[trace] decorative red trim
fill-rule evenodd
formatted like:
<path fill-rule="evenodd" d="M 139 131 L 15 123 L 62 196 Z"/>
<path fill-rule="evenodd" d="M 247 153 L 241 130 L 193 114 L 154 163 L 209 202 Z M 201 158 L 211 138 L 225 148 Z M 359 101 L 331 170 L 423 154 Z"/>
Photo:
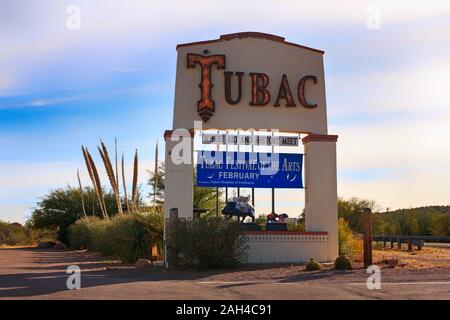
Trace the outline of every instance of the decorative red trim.
<path fill-rule="evenodd" d="M 336 142 L 338 138 L 338 135 L 328 135 L 314 134 L 310 134 L 308 135 L 302 139 L 303 144 L 305 144 L 312 141 L 319 141 L 332 142 Z"/>
<path fill-rule="evenodd" d="M 329 233 L 325 232 L 311 232 L 291 231 L 272 231 L 262 230 L 260 231 L 245 231 L 244 234 L 259 235 L 304 235 L 309 236 L 322 235 L 326 235 Z"/>
<path fill-rule="evenodd" d="M 285 38 L 283 37 L 271 34 L 258 32 L 237 32 L 239 33 L 234 33 L 222 35 L 220 36 L 219 40 L 230 40 L 238 38 L 238 39 L 251 37 L 252 38 L 260 38 L 274 41 L 283 42 L 285 41 Z"/>
<path fill-rule="evenodd" d="M 241 33 L 236 33 L 221 35 L 218 39 L 202 41 L 180 44 L 178 44 L 176 48 L 186 47 L 191 46 L 203 45 L 227 41 L 234 39 L 251 38 L 255 38 L 268 40 L 277 42 L 296 47 L 312 51 L 317 53 L 324 54 L 324 51 L 317 49 L 297 44 L 285 41 L 286 38 L 270 34 L 257 32 L 239 32 Z"/>

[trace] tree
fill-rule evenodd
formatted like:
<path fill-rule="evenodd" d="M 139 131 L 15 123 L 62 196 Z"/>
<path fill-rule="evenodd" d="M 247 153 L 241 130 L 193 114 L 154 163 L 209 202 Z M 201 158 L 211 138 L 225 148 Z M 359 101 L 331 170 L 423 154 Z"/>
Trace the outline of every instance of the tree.
<path fill-rule="evenodd" d="M 196 177 L 196 172 L 194 169 L 194 192 L 193 207 L 200 209 L 207 209 L 211 213 L 215 213 L 216 205 L 216 188 L 197 187 L 195 183 Z M 157 202 L 160 204 L 164 203 L 165 177 L 165 167 L 163 162 L 158 166 L 158 171 L 156 175 L 154 171 L 149 171 L 150 176 L 147 183 L 151 186 L 151 191 L 148 196 L 152 199 L 156 191 L 157 198 Z M 222 192 L 219 188 L 219 201 L 218 205 L 220 210 L 224 205 L 222 197 Z M 155 181 L 155 176 L 157 177 L 156 190 L 154 189 Z"/>
<path fill-rule="evenodd" d="M 158 169 L 156 174 L 155 175 L 155 171 L 152 171 L 148 170 L 149 175 L 149 179 L 147 180 L 147 184 L 151 187 L 151 191 L 147 196 L 153 200 L 156 195 L 156 204 L 160 204 L 164 203 L 164 195 L 165 173 L 165 169 L 164 162 L 163 162 L 158 165 Z M 155 186 L 155 180 L 157 180 L 156 183 L 156 189 Z"/>
<path fill-rule="evenodd" d="M 27 224 L 39 229 L 56 229 L 58 240 L 67 244 L 67 232 L 70 225 L 83 216 L 83 212 L 80 189 L 68 186 L 66 188 L 53 190 L 43 197 L 37 204 Z M 86 187 L 83 190 L 83 196 L 86 206 L 87 215 L 94 215 L 99 217 L 103 216 L 99 203 L 94 193 L 92 188 Z M 109 192 L 105 194 L 105 203 L 108 211 L 112 216 L 116 211 L 116 200 L 113 192 Z"/>
<path fill-rule="evenodd" d="M 338 200 L 338 217 L 343 219 L 348 222 L 349 227 L 355 232 L 362 233 L 363 231 L 363 227 L 362 208 L 368 208 L 374 210 L 376 209 L 376 205 L 375 201 L 371 200 L 361 199 L 353 197 L 348 200 L 346 200 L 340 197 Z"/>

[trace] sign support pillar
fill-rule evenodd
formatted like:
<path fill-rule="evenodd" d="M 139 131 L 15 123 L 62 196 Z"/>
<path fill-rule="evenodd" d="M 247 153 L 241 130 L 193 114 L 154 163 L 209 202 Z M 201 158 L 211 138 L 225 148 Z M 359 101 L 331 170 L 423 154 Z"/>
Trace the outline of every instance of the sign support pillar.
<path fill-rule="evenodd" d="M 339 250 L 338 241 L 338 223 L 337 200 L 336 158 L 336 147 L 337 135 L 321 135 L 311 134 L 303 138 L 305 158 L 304 160 L 305 182 L 305 227 L 306 231 L 326 231 L 328 236 L 327 255 L 327 261 L 333 261 L 337 258 Z"/>
<path fill-rule="evenodd" d="M 193 161 L 193 154 L 192 150 L 193 144 L 193 131 L 190 132 L 186 130 L 186 134 L 182 135 L 179 139 L 172 141 L 173 130 L 167 130 L 164 134 L 165 142 L 165 200 L 164 205 L 165 219 L 170 218 L 169 213 L 171 208 L 178 208 L 178 213 L 180 218 L 184 218 L 193 219 L 193 182 L 194 178 Z M 185 163 L 177 164 L 172 161 L 172 151 L 181 139 L 189 139 L 190 147 L 191 148 L 190 163 Z"/>

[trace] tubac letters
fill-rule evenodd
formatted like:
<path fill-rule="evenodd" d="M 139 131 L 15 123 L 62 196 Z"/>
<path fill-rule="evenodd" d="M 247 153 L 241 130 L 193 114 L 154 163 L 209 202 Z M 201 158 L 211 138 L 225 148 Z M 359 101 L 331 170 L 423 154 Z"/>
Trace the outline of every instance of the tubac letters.
<path fill-rule="evenodd" d="M 201 73 L 200 92 L 200 99 L 197 104 L 198 114 L 206 123 L 215 111 L 215 102 L 212 98 L 212 90 L 213 86 L 211 78 L 212 70 L 212 66 L 216 65 L 217 70 L 225 70 L 225 55 L 213 55 L 207 56 L 196 54 L 187 54 L 187 68 L 194 68 L 199 64 Z M 251 72 L 247 75 L 250 77 L 251 100 L 248 105 L 261 107 L 269 104 L 271 97 L 268 87 L 270 80 L 268 75 L 264 73 Z M 226 102 L 231 105 L 236 105 L 241 101 L 242 95 L 242 89 L 244 72 L 239 71 L 235 72 L 229 71 L 224 71 L 225 97 Z M 296 105 L 287 76 L 283 73 L 274 105 L 272 106 L 277 107 L 281 106 L 281 101 L 284 101 L 284 106 L 289 107 L 296 107 Z M 297 87 L 297 95 L 298 101 L 304 108 L 316 108 L 318 104 L 313 104 L 307 101 L 305 92 L 307 83 L 310 82 L 317 85 L 317 77 L 313 75 L 307 75 L 300 78 Z M 232 93 L 234 87 L 236 89 L 234 97 Z"/>

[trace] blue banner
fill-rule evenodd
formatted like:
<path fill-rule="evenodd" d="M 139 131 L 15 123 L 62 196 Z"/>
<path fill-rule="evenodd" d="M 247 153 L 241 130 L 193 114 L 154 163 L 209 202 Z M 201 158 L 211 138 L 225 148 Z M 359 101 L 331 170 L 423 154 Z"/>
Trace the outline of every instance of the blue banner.
<path fill-rule="evenodd" d="M 197 158 L 197 186 L 208 187 L 231 187 L 254 188 L 303 188 L 302 171 L 303 154 L 271 153 L 237 152 L 199 151 Z"/>

